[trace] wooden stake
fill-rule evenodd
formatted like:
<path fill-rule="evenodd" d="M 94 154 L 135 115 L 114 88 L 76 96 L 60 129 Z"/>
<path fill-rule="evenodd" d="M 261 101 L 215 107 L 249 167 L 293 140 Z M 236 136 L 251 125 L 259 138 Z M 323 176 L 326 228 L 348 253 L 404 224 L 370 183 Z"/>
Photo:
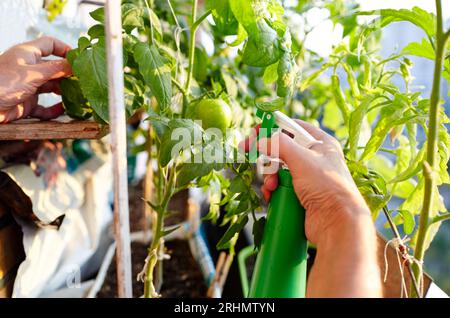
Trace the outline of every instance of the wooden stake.
<path fill-rule="evenodd" d="M 129 216 L 128 195 L 127 164 L 126 135 L 126 121 L 124 99 L 123 51 L 122 40 L 121 0 L 107 0 L 105 6 L 105 18 L 106 40 L 109 103 L 110 131 L 114 185 L 114 229 L 117 249 L 116 251 L 118 294 L 119 298 L 132 298 L 132 283 Z"/>

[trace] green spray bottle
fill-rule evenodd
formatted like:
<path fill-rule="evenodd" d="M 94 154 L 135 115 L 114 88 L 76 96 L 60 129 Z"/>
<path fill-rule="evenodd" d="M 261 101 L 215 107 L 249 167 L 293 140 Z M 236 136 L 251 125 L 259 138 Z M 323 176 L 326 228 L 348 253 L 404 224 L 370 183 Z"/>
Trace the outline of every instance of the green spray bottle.
<path fill-rule="evenodd" d="M 293 187 L 292 177 L 288 167 L 284 166 L 278 171 L 279 187 L 272 193 L 267 212 L 267 219 L 264 231 L 260 250 L 257 256 L 248 297 L 277 298 L 305 298 L 307 266 L 307 242 L 304 231 L 305 210 L 299 201 Z M 258 110 L 257 115 L 262 121 L 257 140 L 263 137 L 271 137 L 273 129 L 278 128 L 290 134 L 296 143 L 308 148 L 322 142 L 315 139 L 305 130 L 290 118 L 279 111 L 265 112 Z M 250 161 L 255 160 L 258 154 L 254 146 L 250 153 Z"/>

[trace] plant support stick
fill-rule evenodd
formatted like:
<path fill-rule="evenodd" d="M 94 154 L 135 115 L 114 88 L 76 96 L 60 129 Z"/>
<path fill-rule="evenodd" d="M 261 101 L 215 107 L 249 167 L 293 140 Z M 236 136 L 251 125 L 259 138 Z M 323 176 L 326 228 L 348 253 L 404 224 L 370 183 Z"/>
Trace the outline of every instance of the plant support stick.
<path fill-rule="evenodd" d="M 108 86 L 110 128 L 111 134 L 111 145 L 114 186 L 114 227 L 117 250 L 116 254 L 117 270 L 118 296 L 122 298 L 132 298 L 132 284 L 130 240 L 127 169 L 126 138 L 126 127 L 124 97 L 124 86 L 123 63 L 121 7 L 121 0 L 108 0 L 105 5 L 105 19 L 107 62 Z"/>

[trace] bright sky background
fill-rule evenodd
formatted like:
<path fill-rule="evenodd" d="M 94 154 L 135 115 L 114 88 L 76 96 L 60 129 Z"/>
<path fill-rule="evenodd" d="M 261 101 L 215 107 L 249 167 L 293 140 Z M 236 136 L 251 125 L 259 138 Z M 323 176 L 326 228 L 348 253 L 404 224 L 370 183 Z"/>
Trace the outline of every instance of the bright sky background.
<path fill-rule="evenodd" d="M 313 8 L 308 12 L 307 17 L 308 23 L 312 25 L 316 25 L 315 29 L 310 33 L 305 42 L 306 47 L 322 56 L 328 56 L 332 51 L 332 47 L 341 41 L 343 28 L 338 24 L 335 28 L 332 22 L 326 19 L 328 16 L 328 11 L 324 9 Z M 359 0 L 362 10 L 374 10 L 386 8 L 399 9 L 403 8 L 410 9 L 416 6 L 423 8 L 425 10 L 435 13 L 435 1 L 431 0 Z M 448 21 L 450 18 L 450 0 L 442 0 L 444 20 Z M 450 25 L 447 22 L 447 27 Z M 290 1 L 296 2 L 295 0 Z"/>
<path fill-rule="evenodd" d="M 425 10 L 435 13 L 435 1 L 431 0 L 358 0 L 364 10 L 370 10 L 386 8 L 400 9 L 403 8 L 410 9 L 415 6 L 421 7 Z M 444 19 L 450 19 L 450 1 L 446 0 L 442 1 Z"/>

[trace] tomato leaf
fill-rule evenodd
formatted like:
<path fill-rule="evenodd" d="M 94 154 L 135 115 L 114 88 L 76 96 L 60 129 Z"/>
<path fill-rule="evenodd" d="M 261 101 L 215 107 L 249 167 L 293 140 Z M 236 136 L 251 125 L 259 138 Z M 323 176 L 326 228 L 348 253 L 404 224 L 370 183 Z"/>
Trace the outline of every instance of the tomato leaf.
<path fill-rule="evenodd" d="M 403 220 L 403 229 L 406 235 L 408 235 L 412 233 L 414 229 L 415 225 L 415 221 L 414 216 L 410 211 L 404 210 L 398 210 L 399 215 L 400 215 Z"/>
<path fill-rule="evenodd" d="M 411 10 L 407 9 L 402 9 L 398 10 L 392 9 L 384 9 L 373 11 L 363 11 L 358 13 L 358 15 L 379 15 L 382 17 L 381 24 L 383 27 L 391 23 L 401 21 L 407 21 L 415 25 L 425 31 L 426 34 L 430 37 L 434 36 L 436 28 L 436 19 L 435 15 L 428 12 L 418 7 L 413 7 Z"/>
<path fill-rule="evenodd" d="M 230 225 L 228 229 L 220 240 L 217 244 L 217 249 L 220 250 L 225 249 L 227 248 L 227 244 L 230 240 L 234 238 L 236 234 L 238 234 L 244 227 L 248 221 L 248 216 L 246 215 L 241 215 L 237 221 L 237 222 Z"/>
<path fill-rule="evenodd" d="M 167 166 L 172 159 L 176 159 L 182 151 L 186 150 L 196 143 L 202 143 L 202 129 L 195 122 L 189 119 L 172 119 L 167 124 L 167 128 L 161 138 L 161 144 L 159 150 L 159 161 L 162 167 Z M 178 132 L 175 130 L 179 128 L 183 129 Z"/>
<path fill-rule="evenodd" d="M 349 147 L 350 149 L 349 156 L 352 160 L 356 159 L 357 150 L 358 148 L 361 129 L 364 119 L 370 105 L 376 98 L 372 96 L 366 96 L 357 108 L 351 112 L 349 122 Z"/>
<path fill-rule="evenodd" d="M 215 24 L 215 28 L 223 35 L 233 35 L 237 33 L 239 24 L 234 15 L 230 7 L 229 0 L 223 0 L 219 1 L 215 0 L 206 0 L 206 8 L 212 10 L 212 13 Z"/>
<path fill-rule="evenodd" d="M 104 122 L 108 122 L 109 118 L 108 105 L 108 95 L 106 61 L 106 54 L 104 38 L 100 38 L 98 42 L 90 47 L 80 52 L 78 57 L 73 61 L 73 72 L 79 79 L 80 86 L 84 96 L 86 97 L 97 116 Z"/>
<path fill-rule="evenodd" d="M 252 233 L 254 238 L 254 241 L 255 249 L 259 250 L 261 246 L 265 226 L 266 222 L 266 217 L 261 217 L 261 218 L 255 221 L 253 225 Z"/>
<path fill-rule="evenodd" d="M 264 20 L 260 20 L 257 24 L 258 31 L 254 34 L 250 34 L 245 47 L 242 60 L 246 65 L 257 67 L 266 67 L 278 61 L 281 55 L 277 32 L 270 27 Z"/>
<path fill-rule="evenodd" d="M 271 112 L 275 111 L 280 110 L 284 107 L 284 98 L 279 98 L 269 102 L 255 102 L 256 107 L 260 110 L 264 112 Z"/>
<path fill-rule="evenodd" d="M 421 43 L 416 42 L 412 42 L 403 48 L 402 53 L 408 55 L 413 55 L 426 58 L 432 60 L 436 59 L 435 58 L 435 52 L 431 44 L 427 39 L 423 38 Z"/>
<path fill-rule="evenodd" d="M 368 142 L 360 159 L 361 161 L 369 159 L 378 151 L 389 132 L 396 124 L 396 120 L 397 120 L 403 115 L 403 110 L 397 105 L 394 105 L 383 108 L 380 113 L 380 118 L 374 128 L 371 137 Z"/>
<path fill-rule="evenodd" d="M 156 46 L 154 45 L 149 45 L 142 43 L 138 43 L 135 47 L 134 57 L 139 65 L 139 70 L 150 90 L 157 100 L 162 110 L 163 110 L 170 106 L 172 95 L 171 72 L 170 68 L 165 59 L 160 54 Z"/>
<path fill-rule="evenodd" d="M 105 17 L 104 9 L 105 8 L 101 7 L 89 13 L 90 16 L 96 21 L 102 23 L 104 23 Z"/>
<path fill-rule="evenodd" d="M 263 6 L 267 1 L 261 1 L 254 4 L 254 1 L 250 0 L 230 0 L 230 6 L 234 15 L 239 22 L 245 29 L 248 35 L 248 39 L 243 52 L 242 59 L 243 63 L 251 66 L 260 67 L 266 67 L 278 61 L 281 55 L 279 39 L 279 34 L 268 23 L 269 20 L 265 19 L 264 10 L 257 10 L 254 6 L 259 5 Z"/>
<path fill-rule="evenodd" d="M 66 114 L 71 117 L 78 119 L 83 120 L 87 119 L 92 116 L 92 108 L 88 105 L 88 101 L 84 96 L 81 90 L 78 78 L 74 77 L 70 77 L 60 81 L 60 86 L 62 99 Z"/>
<path fill-rule="evenodd" d="M 189 183 L 209 174 L 212 170 L 221 170 L 222 166 L 221 164 L 211 163 L 185 163 L 178 167 L 177 182 L 177 187 L 182 187 L 188 185 Z"/>

